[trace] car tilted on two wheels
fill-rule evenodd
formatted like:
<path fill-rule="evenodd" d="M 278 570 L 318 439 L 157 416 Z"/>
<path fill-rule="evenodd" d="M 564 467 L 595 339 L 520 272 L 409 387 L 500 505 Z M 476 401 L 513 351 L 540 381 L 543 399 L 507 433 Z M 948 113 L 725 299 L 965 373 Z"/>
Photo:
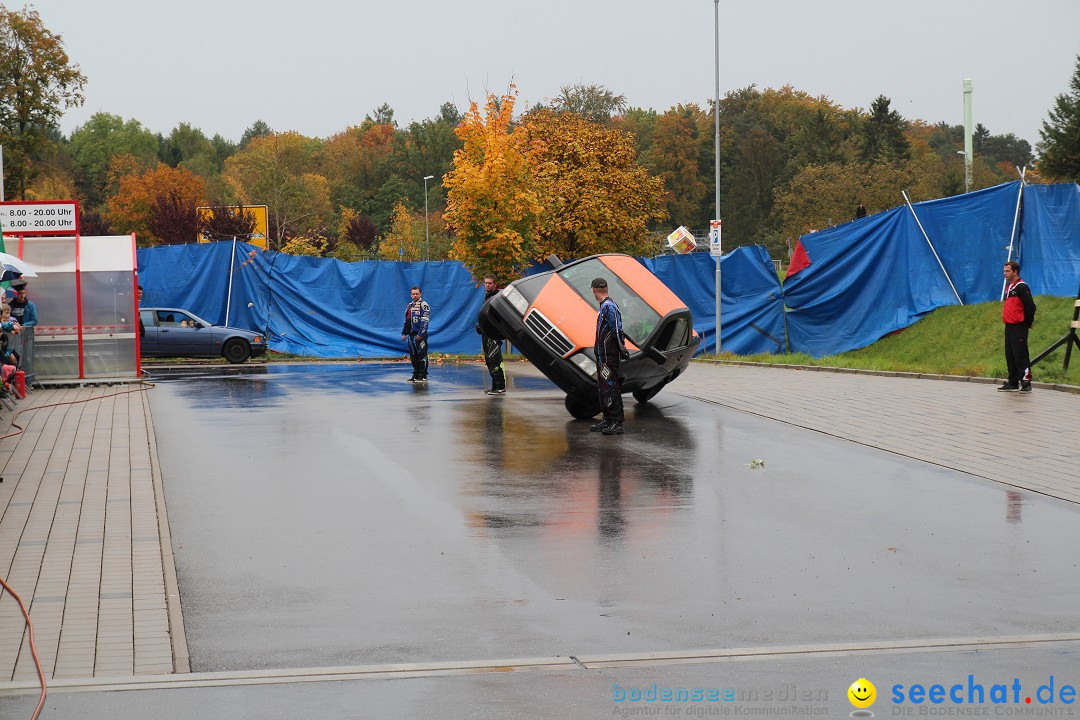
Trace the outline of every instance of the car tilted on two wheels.
<path fill-rule="evenodd" d="M 228 362 L 236 364 L 245 362 L 248 358 L 263 355 L 267 349 L 265 338 L 260 334 L 243 329 L 213 325 L 185 310 L 174 308 L 145 308 L 140 308 L 140 316 L 145 332 L 140 341 L 140 355 L 144 357 L 224 357 Z"/>
<path fill-rule="evenodd" d="M 607 279 L 610 295 L 620 307 L 630 358 L 621 363 L 622 389 L 641 403 L 649 400 L 685 370 L 701 341 L 693 329 L 691 312 L 675 294 L 636 259 L 623 254 L 602 254 L 563 264 L 554 258 L 549 259 L 556 269 L 515 281 L 485 303 L 479 315 L 480 328 L 489 338 L 510 340 L 534 365 L 566 393 L 566 409 L 576 418 L 591 418 L 599 413 L 594 345 L 598 305 L 591 291 L 591 281 L 599 276 Z"/>

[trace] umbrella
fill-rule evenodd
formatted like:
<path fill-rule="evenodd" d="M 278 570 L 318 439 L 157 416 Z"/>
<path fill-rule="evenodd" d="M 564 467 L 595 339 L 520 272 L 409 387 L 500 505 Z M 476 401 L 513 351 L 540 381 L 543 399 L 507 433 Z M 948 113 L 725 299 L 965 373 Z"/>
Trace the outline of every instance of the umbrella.
<path fill-rule="evenodd" d="M 24 261 L 14 256 L 0 252 L 0 268 L 2 268 L 2 273 L 0 273 L 0 281 L 11 280 L 22 276 L 31 277 L 37 277 L 36 273 L 32 271 Z"/>

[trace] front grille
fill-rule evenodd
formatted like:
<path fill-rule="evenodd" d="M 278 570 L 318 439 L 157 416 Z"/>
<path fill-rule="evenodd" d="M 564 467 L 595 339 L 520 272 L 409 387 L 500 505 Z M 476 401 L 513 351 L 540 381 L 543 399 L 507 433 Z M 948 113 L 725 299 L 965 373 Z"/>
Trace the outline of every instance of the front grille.
<path fill-rule="evenodd" d="M 537 339 L 541 341 L 559 357 L 564 357 L 574 349 L 573 345 L 565 335 L 538 310 L 534 309 L 525 317 L 524 323 Z"/>

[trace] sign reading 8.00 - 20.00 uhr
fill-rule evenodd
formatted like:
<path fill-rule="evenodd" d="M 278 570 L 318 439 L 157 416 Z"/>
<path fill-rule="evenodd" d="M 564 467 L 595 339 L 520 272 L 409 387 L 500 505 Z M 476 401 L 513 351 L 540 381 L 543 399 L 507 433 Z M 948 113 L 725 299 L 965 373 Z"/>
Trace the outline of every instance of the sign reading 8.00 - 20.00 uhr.
<path fill-rule="evenodd" d="M 0 202 L 0 227 L 4 233 L 29 235 L 38 234 L 54 235 L 59 234 L 78 234 L 78 209 L 77 202 L 73 200 L 47 200 L 45 201 L 16 201 Z"/>

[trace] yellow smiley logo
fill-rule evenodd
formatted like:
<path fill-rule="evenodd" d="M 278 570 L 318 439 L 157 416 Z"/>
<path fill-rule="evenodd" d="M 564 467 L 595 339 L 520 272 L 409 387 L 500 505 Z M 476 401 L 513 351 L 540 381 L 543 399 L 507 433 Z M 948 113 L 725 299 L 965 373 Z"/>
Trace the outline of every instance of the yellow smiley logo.
<path fill-rule="evenodd" d="M 872 683 L 864 678 L 860 678 L 849 687 L 848 692 L 849 699 L 853 706 L 857 708 L 868 708 L 873 704 L 876 698 L 876 688 Z"/>

